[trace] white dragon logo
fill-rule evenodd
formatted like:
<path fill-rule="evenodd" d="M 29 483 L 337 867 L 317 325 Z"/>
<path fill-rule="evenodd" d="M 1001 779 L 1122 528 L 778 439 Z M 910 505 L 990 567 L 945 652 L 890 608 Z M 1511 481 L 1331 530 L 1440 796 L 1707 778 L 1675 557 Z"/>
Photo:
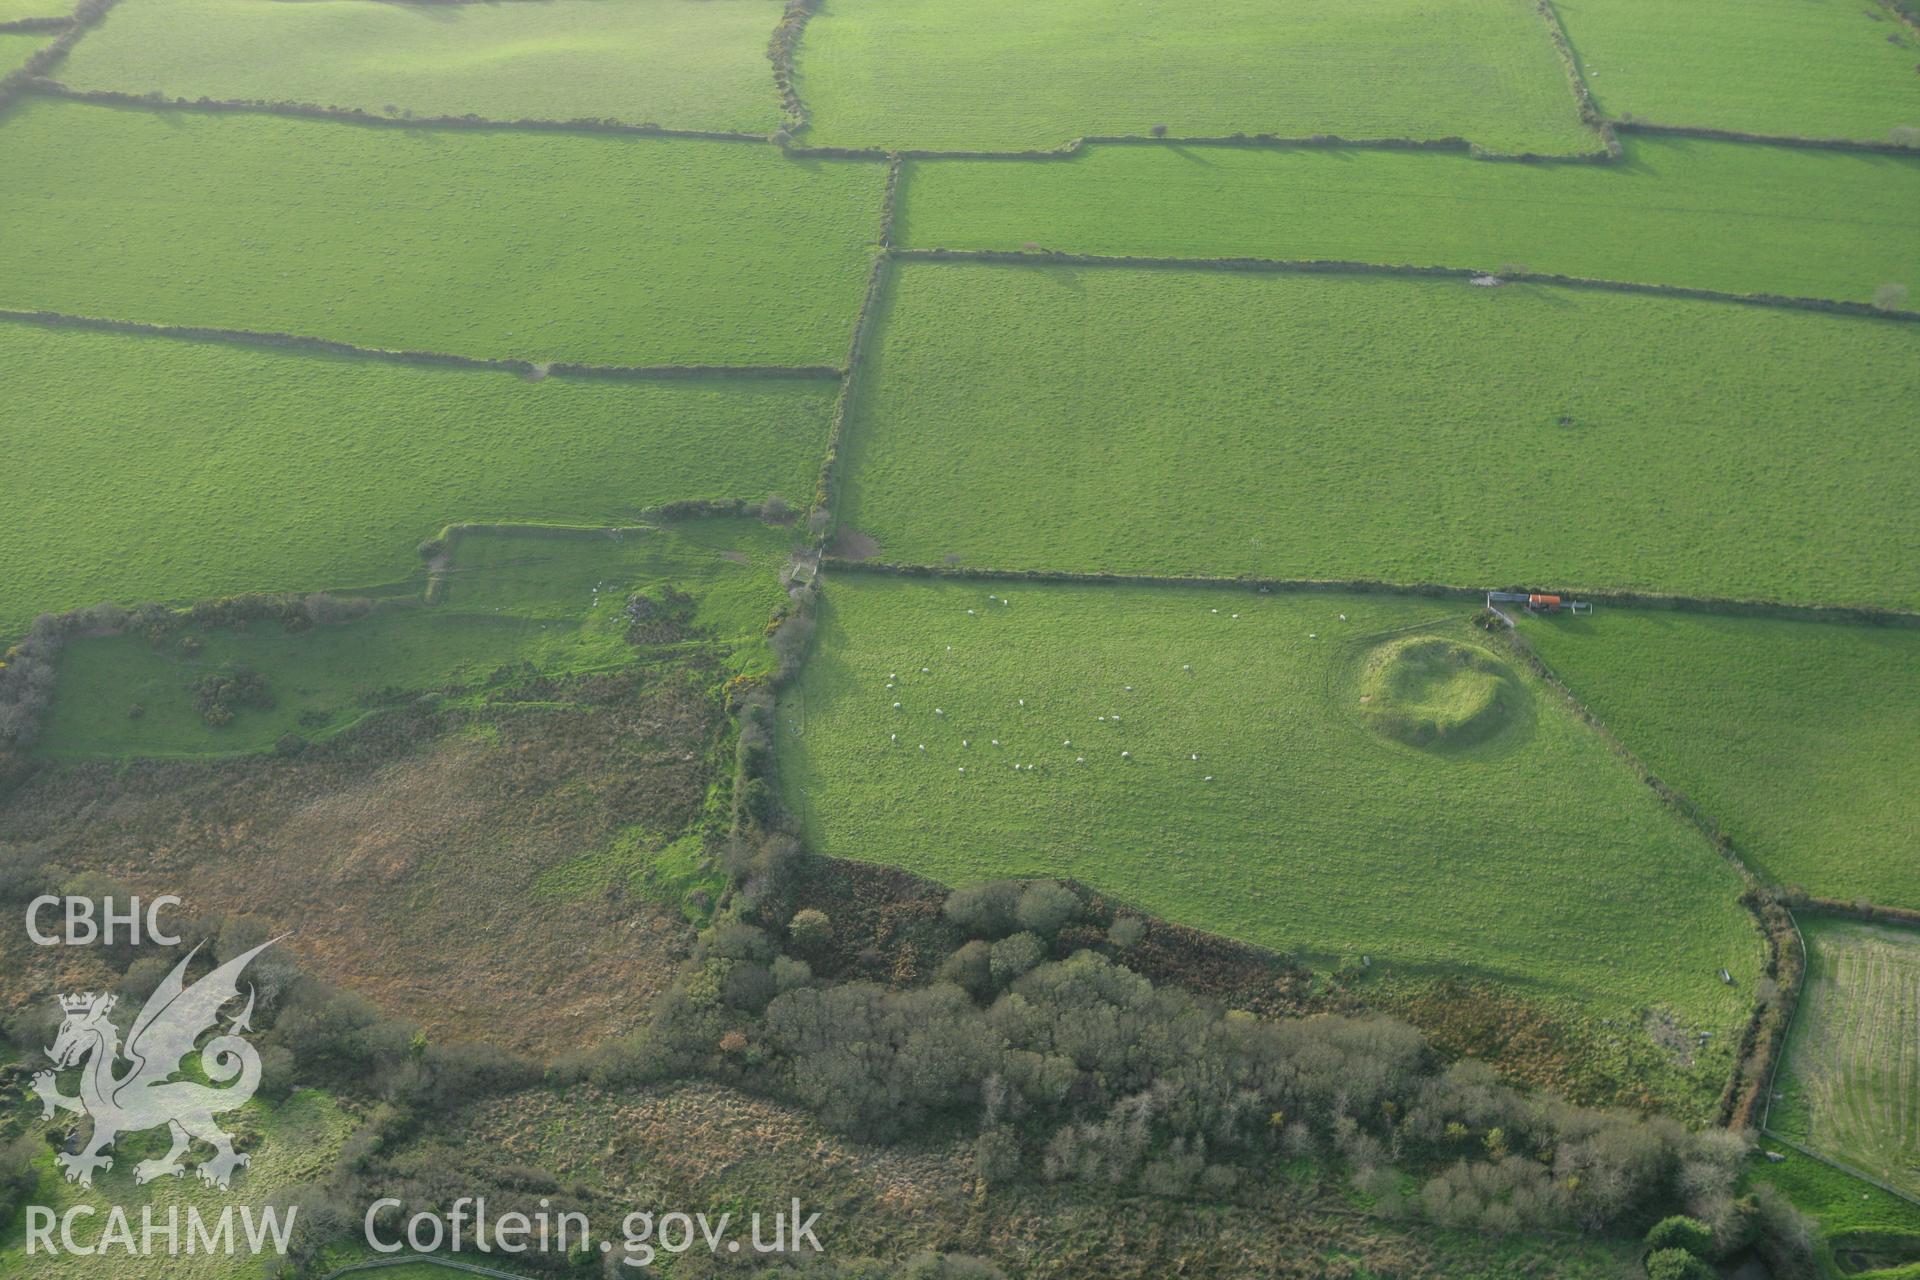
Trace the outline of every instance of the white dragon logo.
<path fill-rule="evenodd" d="M 211 1120 L 214 1113 L 236 1110 L 254 1096 L 261 1074 L 259 1055 L 241 1035 L 248 1030 L 255 999 L 250 987 L 245 1009 L 199 1051 L 199 1065 L 207 1080 L 230 1086 L 219 1088 L 172 1078 L 203 1033 L 216 1026 L 220 1009 L 239 996 L 238 975 L 272 940 L 229 961 L 189 987 L 183 980 L 198 946 L 163 979 L 130 1028 L 125 1045 L 126 1073 L 116 1074 L 121 1057 L 120 1035 L 108 1018 L 117 997 L 91 993 L 59 997 L 65 1017 L 53 1046 L 45 1051 L 55 1068 L 36 1073 L 31 1084 L 49 1118 L 59 1109 L 91 1116 L 94 1128 L 84 1151 L 58 1154 L 68 1181 L 91 1187 L 95 1170 L 111 1170 L 113 1158 L 103 1152 L 122 1134 L 168 1126 L 173 1144 L 164 1157 L 140 1161 L 134 1172 L 137 1184 L 186 1172 L 179 1160 L 195 1139 L 212 1146 L 216 1155 L 196 1169 L 200 1180 L 226 1191 L 236 1169 L 251 1162 L 248 1155 L 234 1152 L 230 1136 Z M 83 1064 L 78 1097 L 60 1094 L 55 1072 Z"/>

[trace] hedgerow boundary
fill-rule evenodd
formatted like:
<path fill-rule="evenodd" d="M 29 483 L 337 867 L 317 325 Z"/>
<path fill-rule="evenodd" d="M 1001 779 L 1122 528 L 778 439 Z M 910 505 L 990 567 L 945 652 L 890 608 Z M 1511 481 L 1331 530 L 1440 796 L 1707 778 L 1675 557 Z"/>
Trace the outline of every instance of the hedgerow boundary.
<path fill-rule="evenodd" d="M 1613 125 L 1602 116 L 1593 98 L 1563 24 L 1551 0 L 1537 0 L 1537 11 L 1544 21 L 1570 83 L 1582 121 L 1602 138 L 1609 160 L 1619 160 L 1624 152 Z"/>
<path fill-rule="evenodd" d="M 61 61 L 84 34 L 101 20 L 117 0 L 81 0 L 60 28 L 61 33 L 17 68 L 0 78 L 0 115 L 35 81 Z"/>
<path fill-rule="evenodd" d="M 32 18 L 17 19 L 0 23 L 0 33 L 26 34 L 65 31 L 73 25 L 73 20 L 66 16 L 54 17 Z"/>
<path fill-rule="evenodd" d="M 629 123 L 601 118 L 558 120 L 534 118 L 501 119 L 473 115 L 388 115 L 359 108 L 281 100 L 170 97 L 158 91 L 137 94 L 113 90 L 77 89 L 56 80 L 35 74 L 25 88 L 40 95 L 96 104 L 148 109 L 272 115 L 316 119 L 375 127 L 453 129 L 603 134 L 620 136 L 769 144 L 773 135 L 725 131 L 670 129 L 651 123 Z"/>
<path fill-rule="evenodd" d="M 1895 142 L 1839 139 L 1819 139 L 1785 135 L 1771 135 L 1693 126 L 1665 125 L 1635 118 L 1609 121 L 1617 132 L 1654 136 L 1671 136 L 1725 142 L 1787 147 L 1801 149 L 1891 155 L 1911 158 L 1920 157 L 1920 148 Z"/>
<path fill-rule="evenodd" d="M 1098 585 L 1206 587 L 1241 591 L 1394 594 L 1481 601 L 1489 590 L 1528 591 L 1528 584 L 1478 586 L 1438 583 L 1396 582 L 1374 579 L 1296 579 L 1243 576 L 1161 575 L 1034 569 L 1012 569 L 907 563 L 824 555 L 820 568 L 831 571 L 1056 585 Z M 1575 587 L 1582 598 L 1610 606 L 1870 626 L 1920 627 L 1920 612 L 1853 605 L 1804 604 L 1688 595 L 1589 590 Z"/>
<path fill-rule="evenodd" d="M 1505 283 L 1537 284 L 1684 299 L 1813 311 L 1894 321 L 1920 321 L 1920 310 L 1881 308 L 1868 303 L 1772 294 L 1745 294 L 1683 286 L 1606 279 L 1539 272 L 1431 265 L 1399 265 L 1335 259 L 1209 258 L 1079 254 L 1062 251 L 961 250 L 935 247 L 895 249 L 893 255 L 904 260 L 979 262 L 1009 265 L 1053 265 L 1160 270 L 1195 270 L 1258 273 L 1309 273 L 1378 275 L 1433 279 L 1490 279 Z"/>
<path fill-rule="evenodd" d="M 838 394 L 831 414 L 828 440 L 816 486 L 813 513 L 820 539 L 818 546 L 823 549 L 837 502 L 839 460 L 847 416 L 855 387 L 855 378 L 888 283 L 890 263 L 896 252 L 892 246 L 892 236 L 902 165 L 900 157 L 892 157 L 883 192 L 877 243 L 879 248 L 869 272 L 866 288 L 853 327 Z"/>
<path fill-rule="evenodd" d="M 75 315 L 61 312 L 0 309 L 0 322 L 20 322 L 52 328 L 76 328 L 94 331 L 271 348 L 311 354 L 346 356 L 395 363 L 505 372 L 536 380 L 549 376 L 634 380 L 661 380 L 691 378 L 788 378 L 824 380 L 842 378 L 843 370 L 835 366 L 731 365 L 686 365 L 620 366 L 561 361 L 538 362 L 514 358 L 479 357 L 420 350 L 392 350 L 282 332 L 160 324 Z"/>

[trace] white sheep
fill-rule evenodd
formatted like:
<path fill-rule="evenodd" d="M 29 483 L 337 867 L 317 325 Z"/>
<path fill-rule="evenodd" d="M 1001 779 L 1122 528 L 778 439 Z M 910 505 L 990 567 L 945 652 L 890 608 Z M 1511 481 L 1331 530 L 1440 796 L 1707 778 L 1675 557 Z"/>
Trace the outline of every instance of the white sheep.
<path fill-rule="evenodd" d="M 900 701 L 895 701 L 892 705 L 893 709 L 900 709 L 902 705 Z"/>
<path fill-rule="evenodd" d="M 1069 747 L 1072 745 L 1070 739 L 1068 740 L 1063 740 L 1063 746 Z"/>
<path fill-rule="evenodd" d="M 937 716 L 944 716 L 944 711 L 939 708 L 935 708 L 933 713 Z"/>
<path fill-rule="evenodd" d="M 1131 759 L 1130 751 L 1125 751 L 1123 750 L 1121 754 L 1123 759 Z"/>

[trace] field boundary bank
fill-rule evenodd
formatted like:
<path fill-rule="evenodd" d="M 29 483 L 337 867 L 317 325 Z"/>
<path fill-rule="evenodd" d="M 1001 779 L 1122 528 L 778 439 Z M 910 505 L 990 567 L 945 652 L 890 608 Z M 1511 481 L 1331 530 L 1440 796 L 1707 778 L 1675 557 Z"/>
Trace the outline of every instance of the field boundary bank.
<path fill-rule="evenodd" d="M 1818 897 L 1811 897 L 1794 903 L 1796 910 L 1808 915 L 1849 920 L 1871 924 L 1883 924 L 1920 929 L 1920 909 Z"/>
<path fill-rule="evenodd" d="M 1033 582 L 1039 584 L 1226 588 L 1280 592 L 1346 592 L 1358 594 L 1397 594 L 1482 601 L 1489 587 L 1436 583 L 1398 583 L 1372 579 L 1322 579 L 1231 576 L 1134 574 L 1092 571 L 1003 569 L 895 562 L 828 555 L 820 563 L 823 570 L 911 577 Z M 1920 613 L 1855 606 L 1807 605 L 1722 598 L 1575 589 L 1582 598 L 1608 606 L 1854 625 L 1920 627 Z"/>
<path fill-rule="evenodd" d="M 792 155 L 877 160 L 895 155 L 908 160 L 1015 160 L 1039 162 L 1069 160 L 1091 146 L 1203 147 L 1239 148 L 1252 150 L 1339 149 L 1440 152 L 1463 155 L 1494 163 L 1575 164 L 1611 163 L 1617 156 L 1606 150 L 1557 154 L 1491 152 L 1464 138 L 1453 136 L 1434 138 L 1351 138 L 1335 134 L 1284 135 L 1240 133 L 1223 135 L 1161 136 L 1130 134 L 1118 135 L 1086 134 L 1051 148 L 998 149 L 823 146 L 790 145 L 785 148 Z"/>
<path fill-rule="evenodd" d="M 391 116 L 356 108 L 293 101 L 170 97 L 156 90 L 143 94 L 101 89 L 79 89 L 36 73 L 24 87 L 40 95 L 95 104 L 153 110 L 177 110 L 216 113 L 265 114 L 399 128 L 490 130 L 502 131 L 594 134 L 772 145 L 772 135 L 713 130 L 672 129 L 648 123 L 633 124 L 601 118 L 554 120 L 532 118 L 506 119 L 474 116 Z M 476 3 L 480 0 L 455 0 L 459 3 Z M 430 4 L 449 0 L 423 0 Z"/>
<path fill-rule="evenodd" d="M 1692 126 L 1666 125 L 1646 121 L 1617 119 L 1609 122 L 1621 133 L 1692 138 L 1711 141 L 1740 143 L 1853 153 L 1881 154 L 1920 160 L 1920 148 L 1893 142 L 1839 139 L 1819 139 L 1782 135 L 1767 135 Z"/>
<path fill-rule="evenodd" d="M 1579 65 L 1579 61 L 1552 0 L 1537 0 L 1536 9 L 1544 21 L 1571 85 L 1581 120 L 1602 138 L 1609 160 L 1619 160 L 1623 154 L 1623 148 L 1611 123 L 1600 113 Z"/>
<path fill-rule="evenodd" d="M 840 453 L 857 374 L 888 279 L 890 264 L 897 252 L 892 247 L 892 234 L 903 161 L 896 155 L 891 158 L 882 198 L 878 240 L 879 250 L 870 269 L 865 292 L 853 326 L 838 395 L 831 414 L 828 439 L 814 494 L 814 512 L 827 511 L 827 519 L 820 530 L 817 545 L 824 547 L 832 527 L 832 513 L 836 505 Z"/>
<path fill-rule="evenodd" d="M 1911 1204 L 1920 1206 L 1920 1197 L 1892 1186 L 1871 1175 L 1843 1162 L 1810 1149 L 1794 1139 L 1788 1138 L 1769 1128 L 1762 1127 L 1760 1132 L 1769 1138 L 1807 1157 L 1815 1160 Z"/>
<path fill-rule="evenodd" d="M 843 372 L 835 366 L 701 365 L 616 366 L 564 361 L 538 362 L 515 358 L 476 357 L 441 352 L 385 349 L 290 333 L 126 321 L 49 311 L 26 311 L 0 308 L 0 322 L 21 322 L 51 328 L 76 328 L 94 331 L 282 349 L 305 353 L 354 357 L 389 363 L 449 367 L 512 373 L 535 381 L 550 376 L 644 381 L 711 378 L 836 380 Z"/>
<path fill-rule="evenodd" d="M 1164 270 L 1197 270 L 1281 274 L 1363 274 L 1425 279 L 1494 279 L 1503 284 L 1539 284 L 1693 300 L 1812 311 L 1883 320 L 1920 322 L 1920 311 L 1878 308 L 1868 303 L 1761 293 L 1743 294 L 1685 286 L 1624 281 L 1541 272 L 1504 272 L 1467 267 L 1396 265 L 1342 259 L 1204 258 L 1085 254 L 1062 251 L 969 250 L 936 248 L 899 248 L 894 255 L 906 260 L 974 262 L 1035 266 L 1075 266 Z"/>
<path fill-rule="evenodd" d="M 56 17 L 24 18 L 0 22 L 0 33 L 21 34 L 50 33 L 67 30 L 74 25 L 71 17 Z"/>
<path fill-rule="evenodd" d="M 1772 886 L 1755 872 L 1734 842 L 1721 831 L 1717 822 L 1682 792 L 1662 780 L 1573 690 L 1511 625 L 1502 629 L 1510 651 L 1565 702 L 1569 709 L 1673 812 L 1702 836 L 1710 848 L 1736 870 L 1746 888 L 1738 900 L 1748 911 L 1767 951 L 1762 975 L 1776 984 L 1772 1000 L 1755 997 L 1741 1035 L 1733 1068 L 1718 1103 L 1718 1125 L 1734 1131 L 1759 1126 L 1755 1113 L 1770 1103 L 1770 1087 L 1802 994 L 1807 963 L 1803 940 L 1791 912 L 1775 899 Z"/>
<path fill-rule="evenodd" d="M 117 0 L 79 0 L 55 38 L 32 55 L 18 67 L 0 77 L 0 113 L 4 113 L 21 94 L 29 89 L 62 60 L 83 35 L 101 20 Z"/>

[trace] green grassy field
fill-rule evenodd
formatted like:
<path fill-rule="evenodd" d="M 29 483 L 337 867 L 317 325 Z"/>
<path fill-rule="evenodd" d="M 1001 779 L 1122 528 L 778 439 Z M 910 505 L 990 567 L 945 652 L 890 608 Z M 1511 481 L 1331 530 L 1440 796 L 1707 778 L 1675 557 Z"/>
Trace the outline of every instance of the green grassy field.
<path fill-rule="evenodd" d="M 0 75 L 4 75 L 20 66 L 55 37 L 51 34 L 40 32 L 28 33 L 0 32 Z"/>
<path fill-rule="evenodd" d="M 535 383 L 506 372 L 460 370 L 0 322 L 0 365 L 36 394 L 0 399 L 0 434 L 9 440 L 10 517 L 0 531 L 0 635 L 17 634 L 34 614 L 99 602 L 183 601 L 246 590 L 314 590 L 390 582 L 421 571 L 415 545 L 449 523 L 472 520 L 599 524 L 628 522 L 643 507 L 689 497 L 808 496 L 824 443 L 834 383 L 815 380 L 701 379 L 626 381 L 554 377 Z"/>
<path fill-rule="evenodd" d="M 629 593 L 668 583 L 699 601 L 694 624 L 725 648 L 731 670 L 764 674 L 770 663 L 763 628 L 782 596 L 777 573 L 790 541 L 790 532 L 730 518 L 614 537 L 488 533 L 461 537 L 451 562 L 446 599 L 433 606 L 389 604 L 363 620 L 290 632 L 275 623 L 256 623 L 243 630 L 190 628 L 157 644 L 132 634 L 76 639 L 64 651 L 39 750 L 53 758 L 204 756 L 267 749 L 286 733 L 322 739 L 393 703 L 394 694 L 485 686 L 492 672 L 524 663 L 549 676 L 614 670 L 645 660 L 651 650 L 629 644 L 623 608 Z M 230 724 L 214 728 L 194 708 L 194 686 L 203 677 L 248 666 L 266 679 L 273 707 L 237 709 Z"/>
<path fill-rule="evenodd" d="M 1611 117 L 1776 136 L 1882 141 L 1895 126 L 1920 125 L 1920 35 L 1877 0 L 1655 0 L 1556 0 L 1556 6 L 1599 110 Z"/>
<path fill-rule="evenodd" d="M 1157 915 L 1279 949 L 1422 971 L 1463 969 L 1513 982 L 1525 993 L 1613 1014 L 1661 1005 L 1716 1037 L 1698 1059 L 1701 1080 L 1730 1063 L 1729 1032 L 1744 1010 L 1760 951 L 1733 872 L 1543 688 L 1508 668 L 1513 693 L 1500 726 L 1467 745 L 1410 745 L 1374 726 L 1361 699 L 1366 662 L 1381 643 L 1414 633 L 1479 645 L 1461 604 L 1387 597 L 1196 588 L 1070 587 L 839 574 L 830 581 L 814 655 L 780 706 L 781 778 L 811 845 L 829 854 L 902 867 L 953 884 L 1001 876 L 1066 875 Z M 1737 989 L 1718 982 L 1722 964 L 1740 977 Z"/>
<path fill-rule="evenodd" d="M 1909 851 L 1910 834 L 1920 820 L 1920 747 L 1914 731 L 1920 699 L 1913 675 L 1920 661 L 1920 631 L 1610 609 L 1586 618 L 1523 622 L 1525 636 L 1582 700 L 1659 775 L 1712 816 L 1763 876 L 1780 885 L 1801 885 L 1815 895 L 1920 908 L 1920 885 Z"/>
<path fill-rule="evenodd" d="M 1160 9 L 1107 0 L 1031 5 L 1002 0 L 961 8 L 931 0 L 827 0 L 807 28 L 799 50 L 800 91 L 813 116 L 805 141 L 823 145 L 976 150 L 1054 148 L 1086 135 L 1146 134 L 1159 124 L 1175 137 L 1267 133 L 1283 136 L 1330 134 L 1359 139 L 1461 137 L 1498 152 L 1576 153 L 1595 150 L 1598 139 L 1580 123 L 1566 72 L 1533 5 L 1522 0 L 1468 0 L 1439 9 L 1416 0 L 1380 0 L 1361 6 L 1318 0 L 1277 7 L 1239 0 L 1222 5 Z"/>
<path fill-rule="evenodd" d="M 286 101 L 352 107 L 378 113 L 551 120 L 602 119 L 670 128 L 772 133 L 783 119 L 764 50 L 782 11 L 776 0 L 557 0 L 448 6 L 393 4 L 359 0 L 125 0 L 76 49 L 57 74 L 72 87 L 139 93 L 157 90 L 170 97 Z"/>
<path fill-rule="evenodd" d="M 1800 923 L 1809 951 L 1808 975 L 1777 1084 L 1782 1095 L 1769 1116 L 1769 1128 L 1895 1187 L 1920 1196 L 1920 932 L 1831 919 L 1809 918 Z"/>
<path fill-rule="evenodd" d="M 1001 567 L 1634 589 L 1719 596 L 1910 606 L 1920 601 L 1920 542 L 1906 513 L 1920 498 L 1920 446 L 1906 422 L 1920 387 L 1920 328 L 1891 322 L 1591 291 L 1355 276 L 911 262 L 900 265 L 862 371 L 849 426 L 841 520 L 877 539 L 888 560 Z M 1834 519 L 1835 502 L 1875 493 Z"/>
<path fill-rule="evenodd" d="M 1609 165 L 1490 164 L 1457 155 L 1355 150 L 1094 146 L 1065 161 L 957 160 L 912 162 L 902 189 L 895 239 L 907 247 L 1016 250 L 1028 244 L 1066 252 L 1165 257 L 1268 257 L 1499 269 L 1510 264 L 1540 272 L 1647 283 L 1864 301 L 1884 282 L 1920 282 L 1920 160 L 1672 138 L 1630 138 L 1623 161 Z"/>
<path fill-rule="evenodd" d="M 142 1206 L 153 1206 L 156 1223 L 164 1225 L 168 1208 L 178 1206 L 183 1216 L 191 1206 L 215 1221 L 228 1205 L 236 1206 L 234 1232 L 244 1240 L 237 1206 L 250 1206 L 256 1214 L 269 1204 L 282 1203 L 291 1190 L 326 1179 L 354 1122 L 328 1094 L 302 1089 L 276 1105 L 257 1100 L 217 1119 L 231 1134 L 246 1130 L 259 1136 L 250 1150 L 251 1163 L 236 1174 L 230 1194 L 205 1185 L 191 1174 L 137 1186 L 132 1171 L 138 1159 L 162 1155 L 168 1145 L 164 1129 L 123 1136 L 116 1145 L 114 1168 L 98 1175 L 91 1191 L 65 1183 L 54 1163 L 51 1146 L 42 1160 L 40 1180 L 28 1199 L 62 1213 L 82 1203 L 94 1206 L 97 1214 L 75 1222 L 75 1235 L 85 1244 L 105 1230 L 108 1209 L 118 1204 L 129 1213 L 136 1241 L 140 1234 Z M 25 1251 L 25 1213 L 16 1215 L 0 1237 L 0 1276 L 50 1280 L 96 1280 L 104 1274 L 164 1275 L 165 1280 L 248 1280 L 261 1274 L 262 1262 L 242 1246 L 234 1255 L 187 1253 L 134 1261 L 131 1270 L 116 1270 L 118 1263 L 69 1253 L 27 1255 Z M 205 1148 L 196 1148 L 189 1163 L 205 1155 Z M 453 1273 L 443 1272 L 433 1280 L 444 1280 Z"/>
<path fill-rule="evenodd" d="M 0 169 L 32 176 L 0 188 L 0 224 L 8 228 L 9 273 L 0 287 L 0 305 L 143 321 L 291 332 L 379 347 L 618 364 L 834 364 L 843 359 L 877 229 L 884 172 L 880 164 L 787 160 L 772 146 L 501 131 L 406 129 L 287 118 L 137 110 L 38 99 L 17 106 L 0 131 Z"/>
<path fill-rule="evenodd" d="M 27 19 L 66 17 L 73 7 L 65 0 L 0 0 L 0 22 L 12 22 Z"/>

